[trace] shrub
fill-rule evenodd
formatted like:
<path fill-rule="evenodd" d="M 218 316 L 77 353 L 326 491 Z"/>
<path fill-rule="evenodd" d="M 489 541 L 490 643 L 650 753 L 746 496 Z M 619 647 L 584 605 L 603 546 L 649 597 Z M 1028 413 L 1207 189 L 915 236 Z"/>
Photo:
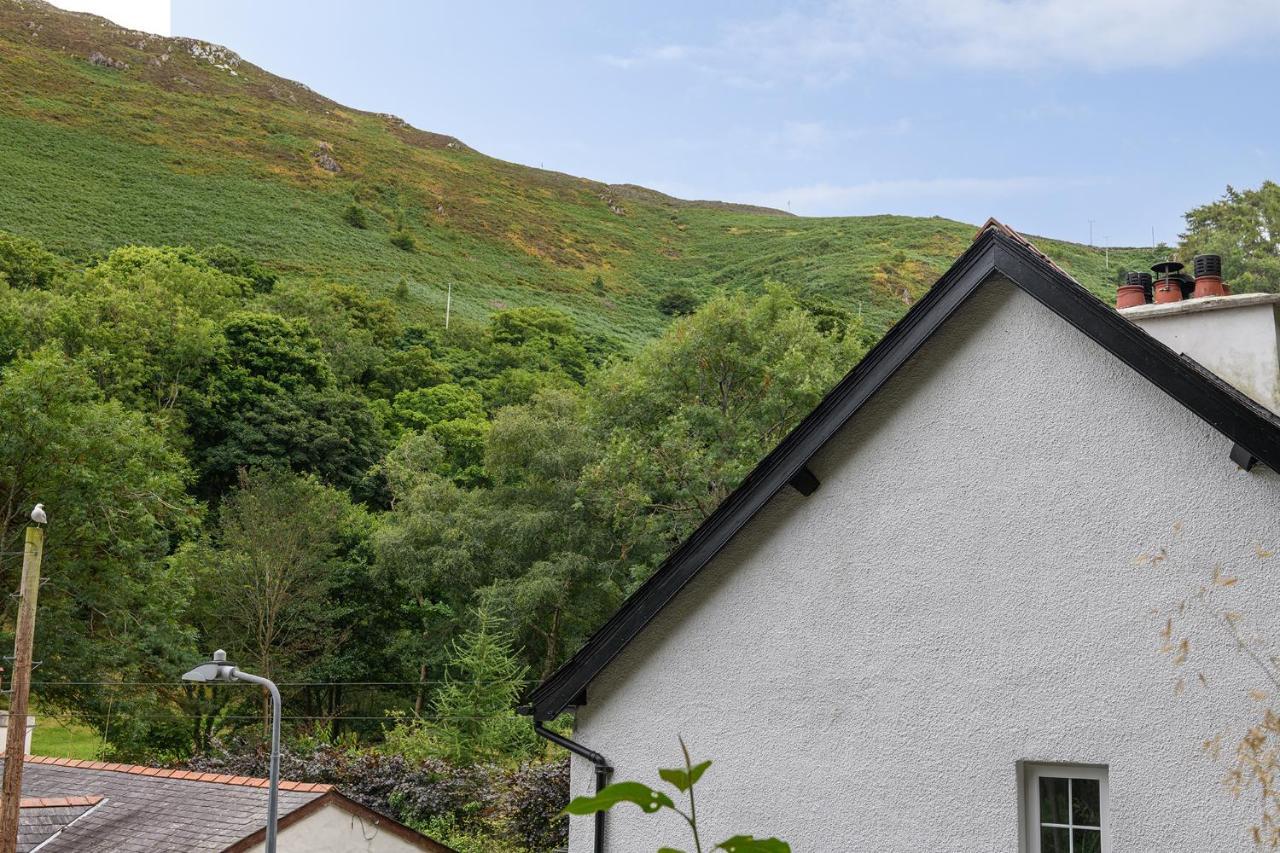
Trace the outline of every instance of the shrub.
<path fill-rule="evenodd" d="M 416 242 L 413 236 L 409 232 L 402 230 L 397 230 L 391 234 L 390 241 L 392 245 L 406 252 L 414 252 L 416 249 Z"/>
<path fill-rule="evenodd" d="M 568 759 L 548 763 L 523 765 L 507 775 L 505 794 L 499 802 L 504 824 L 511 839 L 528 849 L 538 851 L 560 849 L 568 844 L 568 819 L 563 810 L 570 782 L 570 769 Z"/>
<path fill-rule="evenodd" d="M 258 293 L 271 293 L 278 279 L 276 274 L 266 269 L 255 259 L 235 249 L 219 244 L 199 252 L 200 257 L 213 268 L 228 274 L 249 280 L 252 284 L 252 289 Z"/>
<path fill-rule="evenodd" d="M 567 759 L 508 768 L 486 765 L 459 767 L 436 758 L 414 762 L 370 751 L 348 751 L 322 745 L 303 751 L 285 747 L 281 759 L 281 779 L 335 785 L 347 796 L 376 811 L 386 814 L 462 851 L 527 851 L 541 853 L 562 847 L 567 841 L 567 822 L 559 810 L 569 801 L 569 767 Z M 259 777 L 267 776 L 269 755 L 265 748 L 237 743 L 214 755 L 193 758 L 185 765 L 192 770 Z"/>
<path fill-rule="evenodd" d="M 526 848 L 512 845 L 496 839 L 490 834 L 481 830 L 463 828 L 459 827 L 457 820 L 450 816 L 441 816 L 431 819 L 424 824 L 412 826 L 418 831 L 460 853 L 528 853 Z"/>
<path fill-rule="evenodd" d="M 680 316 L 692 314 L 698 309 L 698 299 L 686 290 L 674 290 L 664 294 L 658 299 L 657 307 L 660 312 L 669 316 Z"/>
<path fill-rule="evenodd" d="M 367 218 L 364 208 L 352 201 L 343 211 L 342 217 L 345 222 L 353 227 L 360 229 L 367 229 Z"/>

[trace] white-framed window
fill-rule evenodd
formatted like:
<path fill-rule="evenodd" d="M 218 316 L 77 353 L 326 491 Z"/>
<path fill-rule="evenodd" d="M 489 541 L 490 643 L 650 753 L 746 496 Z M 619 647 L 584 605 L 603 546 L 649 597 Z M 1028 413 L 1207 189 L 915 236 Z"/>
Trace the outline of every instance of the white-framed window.
<path fill-rule="evenodd" d="M 1029 763 L 1024 766 L 1024 813 L 1026 824 L 1026 850 L 1030 853 L 1111 853 L 1110 837 L 1107 768 L 1098 766 Z"/>

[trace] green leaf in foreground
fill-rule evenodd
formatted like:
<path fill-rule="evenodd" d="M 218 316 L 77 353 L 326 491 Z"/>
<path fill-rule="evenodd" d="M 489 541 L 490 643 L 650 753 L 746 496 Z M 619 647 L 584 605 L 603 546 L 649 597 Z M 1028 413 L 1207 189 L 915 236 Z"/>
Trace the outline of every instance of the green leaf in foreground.
<path fill-rule="evenodd" d="M 738 835 L 716 845 L 716 849 L 721 849 L 730 853 L 790 853 L 791 849 L 788 843 L 781 841 L 776 838 L 760 839 L 745 835 Z"/>
<path fill-rule="evenodd" d="M 709 759 L 687 770 L 682 768 L 660 769 L 659 774 L 662 779 L 677 788 L 680 792 L 685 792 L 696 783 L 710 766 L 712 763 Z"/>
<path fill-rule="evenodd" d="M 607 810 L 620 803 L 627 802 L 637 805 L 646 813 L 653 813 L 662 808 L 674 808 L 674 803 L 667 795 L 653 790 L 644 784 L 636 782 L 619 782 L 606 787 L 594 796 L 580 796 L 572 800 L 564 811 L 572 815 L 588 815 L 600 811 Z"/>

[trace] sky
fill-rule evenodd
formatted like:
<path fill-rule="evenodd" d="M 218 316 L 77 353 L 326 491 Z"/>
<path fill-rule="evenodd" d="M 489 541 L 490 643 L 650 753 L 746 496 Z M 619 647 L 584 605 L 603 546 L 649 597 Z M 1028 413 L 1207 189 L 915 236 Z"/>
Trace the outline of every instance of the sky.
<path fill-rule="evenodd" d="M 1220 196 L 1228 185 L 1247 187 L 1280 177 L 1280 110 L 1275 109 L 1280 53 L 1268 49 L 1280 35 L 1280 0 L 811 0 L 807 2 L 648 0 L 642 4 L 568 0 L 451 2 L 395 0 L 56 0 L 141 28 L 217 42 L 272 72 L 298 81 L 348 106 L 398 115 L 420 128 L 453 135 L 487 155 L 609 182 L 639 184 L 679 196 L 763 204 L 813 216 L 889 213 L 943 216 L 977 224 L 992 215 L 1027 233 L 1110 246 L 1176 242 L 1185 210 Z"/>

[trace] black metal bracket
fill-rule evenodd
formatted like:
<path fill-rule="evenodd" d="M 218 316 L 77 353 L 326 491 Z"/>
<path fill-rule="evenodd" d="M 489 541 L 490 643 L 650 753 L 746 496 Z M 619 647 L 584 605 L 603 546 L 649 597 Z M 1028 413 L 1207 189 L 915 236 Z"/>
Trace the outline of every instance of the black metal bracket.
<path fill-rule="evenodd" d="M 814 493 L 820 485 L 820 481 L 807 466 L 803 466 L 789 481 L 789 485 L 794 488 L 803 496 L 807 497 Z"/>
<path fill-rule="evenodd" d="M 1260 460 L 1238 443 L 1234 443 L 1230 452 L 1230 459 L 1246 472 L 1251 470 Z"/>

